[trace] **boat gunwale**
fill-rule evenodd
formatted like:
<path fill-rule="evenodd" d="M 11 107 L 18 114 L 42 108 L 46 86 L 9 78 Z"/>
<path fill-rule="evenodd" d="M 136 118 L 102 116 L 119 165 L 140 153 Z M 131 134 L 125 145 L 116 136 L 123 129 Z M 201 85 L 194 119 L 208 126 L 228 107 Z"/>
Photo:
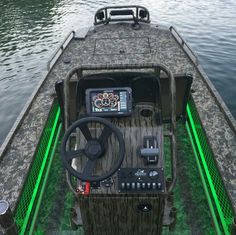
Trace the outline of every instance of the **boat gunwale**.
<path fill-rule="evenodd" d="M 230 128 L 236 136 L 236 120 L 233 116 L 225 103 L 219 93 L 216 89 L 206 73 L 203 68 L 199 62 L 198 56 L 194 53 L 193 52 L 191 48 L 187 43 L 181 36 L 175 28 L 171 26 L 170 29 L 172 35 L 176 41 L 181 47 L 193 64 L 197 71 L 203 79 L 202 80 L 207 87 L 214 99 L 221 112 L 222 112 Z M 214 161 L 218 171 L 221 177 L 223 185 L 229 200 L 230 200 L 232 208 L 234 212 L 234 215 L 236 215 L 236 209 L 234 206 L 235 204 L 232 197 L 231 193 L 230 193 L 225 180 L 223 180 L 223 173 L 219 167 L 219 164 L 215 158 L 214 157 Z M 208 137 L 201 119 L 200 119 L 203 129 L 204 132 L 207 138 L 208 143 L 213 153 L 215 153 L 214 152 L 211 146 L 211 142 Z M 173 28 L 182 42 L 179 41 L 176 37 L 171 30 Z M 192 56 L 184 46 L 185 44 L 188 49 L 192 54 Z M 196 104 L 194 103 L 197 110 L 198 111 Z M 192 58 L 195 57 L 196 61 Z M 194 102 L 194 98 L 192 97 L 192 98 Z M 198 114 L 199 116 L 199 111 Z"/>
<path fill-rule="evenodd" d="M 227 122 L 231 128 L 235 135 L 236 135 L 236 120 L 233 116 L 231 112 L 222 98 L 219 93 L 216 89 L 206 73 L 203 68 L 199 62 L 199 59 L 197 55 L 193 52 L 191 48 L 188 44 L 181 36 L 176 29 L 172 26 L 171 25 L 169 29 L 173 37 L 176 41 L 181 47 L 199 73 L 203 79 L 201 80 L 206 84 L 208 89 L 214 98 L 220 109 L 223 113 L 225 118 L 226 118 Z M 173 33 L 172 29 L 175 31 L 181 41 L 181 43 L 178 39 Z M 185 45 L 188 49 L 188 50 L 184 47 Z M 189 50 L 191 54 L 187 51 Z M 194 56 L 195 60 L 193 58 Z"/>

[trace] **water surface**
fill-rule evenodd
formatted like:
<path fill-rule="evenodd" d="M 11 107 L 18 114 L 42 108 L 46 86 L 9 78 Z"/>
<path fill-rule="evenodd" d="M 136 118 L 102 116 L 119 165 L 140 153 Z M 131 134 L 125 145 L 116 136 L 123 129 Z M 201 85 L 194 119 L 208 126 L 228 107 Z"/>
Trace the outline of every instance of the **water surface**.
<path fill-rule="evenodd" d="M 150 11 L 152 22 L 175 26 L 191 46 L 197 54 L 205 70 L 235 117 L 236 113 L 235 85 L 236 79 L 236 1 L 232 0 L 201 0 L 197 1 L 191 0 L 171 0 L 167 1 L 163 0 L 156 1 L 152 0 L 141 0 L 137 1 L 123 0 L 109 1 L 101 0 L 93 1 L 73 0 L 69 1 L 63 0 L 37 0 L 33 1 L 23 0 L 19 1 L 13 0 L 2 0 L 0 3 L 0 127 L 0 144 L 2 143 L 17 117 L 42 76 L 43 71 L 46 69 L 46 63 L 49 57 L 62 39 L 70 30 L 92 24 L 95 11 L 102 6 L 113 5 L 138 4 L 147 7 Z"/>

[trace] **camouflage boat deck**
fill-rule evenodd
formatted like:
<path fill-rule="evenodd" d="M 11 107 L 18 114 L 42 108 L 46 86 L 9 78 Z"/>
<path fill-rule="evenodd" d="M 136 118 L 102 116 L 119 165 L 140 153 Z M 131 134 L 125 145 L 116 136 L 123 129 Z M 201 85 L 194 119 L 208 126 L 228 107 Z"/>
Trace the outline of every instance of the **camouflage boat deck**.
<path fill-rule="evenodd" d="M 198 111 L 211 148 L 212 148 L 214 155 L 235 210 L 236 211 L 236 128 L 235 121 L 222 100 L 210 82 L 198 63 L 196 58 L 189 48 L 183 43 L 173 28 L 170 29 L 155 25 L 142 24 L 141 29 L 137 30 L 132 29 L 130 24 L 121 23 L 123 24 L 111 24 L 99 26 L 90 29 L 85 35 L 83 30 L 70 35 L 74 37 L 68 39 L 69 43 L 58 60 L 49 72 L 42 79 L 19 116 L 17 120 L 2 146 L 0 150 L 0 198 L 9 201 L 10 205 L 14 209 L 19 198 L 24 181 L 31 164 L 35 151 L 53 102 L 55 96 L 54 85 L 57 80 L 64 79 L 69 70 L 79 65 L 129 64 L 134 64 L 153 63 L 165 65 L 175 74 L 193 73 L 194 79 L 192 87 L 195 91 L 192 95 Z"/>

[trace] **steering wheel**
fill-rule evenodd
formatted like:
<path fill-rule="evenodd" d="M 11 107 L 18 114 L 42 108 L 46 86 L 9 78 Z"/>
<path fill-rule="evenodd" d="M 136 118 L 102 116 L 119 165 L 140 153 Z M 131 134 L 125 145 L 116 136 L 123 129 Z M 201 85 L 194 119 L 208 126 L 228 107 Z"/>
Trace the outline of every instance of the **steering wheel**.
<path fill-rule="evenodd" d="M 115 173 L 118 169 L 122 163 L 124 158 L 125 152 L 125 143 L 122 134 L 118 128 L 113 124 L 109 121 L 103 118 L 95 117 L 87 117 L 79 120 L 73 123 L 66 131 L 62 141 L 61 148 L 61 154 L 63 163 L 68 172 L 72 175 L 79 179 L 84 181 L 95 182 L 101 181 L 109 177 Z M 101 175 L 93 175 L 93 171 L 96 165 L 97 161 L 103 157 L 106 151 L 106 147 L 108 144 L 108 139 L 113 133 L 118 141 L 119 145 L 118 159 L 116 161 L 112 166 L 110 170 Z M 76 150 L 67 151 L 67 143 L 72 133 L 76 131 L 77 127 L 84 137 L 85 137 L 86 141 L 84 148 Z M 81 157 L 83 156 L 87 157 L 87 161 L 81 172 L 74 169 L 71 164 L 72 159 Z M 89 123 L 98 123 L 104 127 L 99 137 L 93 137 L 88 126 Z"/>

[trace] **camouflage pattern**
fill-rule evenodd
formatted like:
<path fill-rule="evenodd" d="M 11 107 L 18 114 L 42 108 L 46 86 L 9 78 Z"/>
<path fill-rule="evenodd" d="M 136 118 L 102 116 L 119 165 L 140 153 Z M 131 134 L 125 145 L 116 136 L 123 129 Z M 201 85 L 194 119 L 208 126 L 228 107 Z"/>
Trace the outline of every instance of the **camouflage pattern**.
<path fill-rule="evenodd" d="M 34 153 L 42 132 L 55 95 L 54 85 L 57 80 L 65 78 L 67 73 L 73 68 L 79 65 L 130 64 L 157 63 L 167 67 L 175 74 L 179 74 L 192 73 L 195 77 L 192 88 L 195 90 L 193 97 L 205 131 L 219 168 L 235 209 L 236 209 L 236 127 L 235 121 L 216 91 L 200 67 L 192 61 L 175 39 L 169 29 L 161 26 L 142 24 L 141 29 L 137 30 L 132 29 L 130 24 L 121 23 L 116 25 L 112 24 L 98 26 L 89 30 L 85 38 L 73 38 L 49 73 L 42 79 L 17 120 L 3 145 L 0 150 L 0 199 L 8 200 L 13 210 L 17 202 L 29 168 L 33 160 Z"/>

